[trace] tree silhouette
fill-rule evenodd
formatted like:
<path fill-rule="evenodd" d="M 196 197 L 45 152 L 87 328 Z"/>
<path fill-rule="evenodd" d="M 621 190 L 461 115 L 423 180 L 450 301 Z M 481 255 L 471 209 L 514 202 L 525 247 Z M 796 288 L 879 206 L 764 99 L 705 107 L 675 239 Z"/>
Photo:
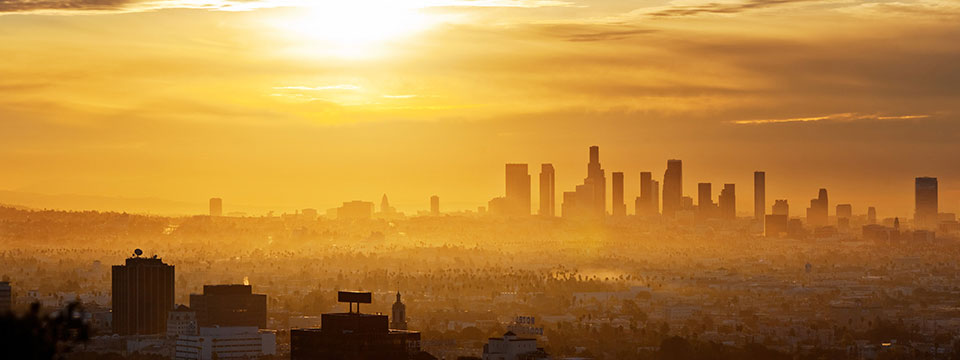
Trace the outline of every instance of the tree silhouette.
<path fill-rule="evenodd" d="M 73 344 L 86 341 L 89 337 L 89 329 L 81 317 L 82 309 L 80 303 L 73 302 L 57 312 L 41 317 L 39 303 L 32 304 L 29 311 L 22 316 L 18 316 L 11 312 L 0 316 L 0 348 L 4 349 L 11 359 L 61 359 L 63 355 L 70 350 Z"/>

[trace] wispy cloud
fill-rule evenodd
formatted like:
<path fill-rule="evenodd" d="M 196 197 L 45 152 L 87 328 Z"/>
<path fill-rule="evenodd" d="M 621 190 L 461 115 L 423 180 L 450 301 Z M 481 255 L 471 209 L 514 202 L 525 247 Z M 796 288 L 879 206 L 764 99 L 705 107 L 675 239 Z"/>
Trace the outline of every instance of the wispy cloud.
<path fill-rule="evenodd" d="M 356 85 L 350 84 L 338 84 L 336 85 L 332 85 L 312 87 L 306 86 L 286 86 L 274 87 L 275 90 L 289 90 L 312 91 L 322 91 L 339 90 L 343 90 L 352 91 L 361 89 L 361 87 Z"/>
<path fill-rule="evenodd" d="M 396 99 L 406 99 L 418 97 L 414 94 L 404 94 L 402 95 L 382 95 L 383 98 Z"/>
<path fill-rule="evenodd" d="M 845 113 L 840 113 L 821 116 L 811 117 L 786 118 L 782 119 L 765 119 L 743 120 L 732 121 L 732 123 L 740 125 L 750 125 L 767 124 L 788 123 L 816 122 L 823 121 L 844 121 L 867 120 L 904 120 L 928 118 L 931 115 L 898 115 L 894 116 L 871 114 Z"/>
<path fill-rule="evenodd" d="M 712 2 L 694 5 L 677 5 L 659 9 L 646 13 L 646 15 L 656 17 L 675 17 L 692 16 L 704 14 L 733 14 L 758 9 L 802 3 L 818 2 L 822 0 L 749 0 L 747 1 L 734 3 Z"/>
<path fill-rule="evenodd" d="M 221 11 L 247 11 L 266 8 L 301 6 L 309 7 L 314 0 L 0 0 L 0 13 L 69 13 L 74 14 L 112 12 L 135 12 L 177 8 L 214 10 Z M 570 7 L 579 6 L 572 2 L 557 0 L 435 0 L 416 5 L 420 8 L 441 7 L 505 7 L 528 8 L 553 7 Z"/>

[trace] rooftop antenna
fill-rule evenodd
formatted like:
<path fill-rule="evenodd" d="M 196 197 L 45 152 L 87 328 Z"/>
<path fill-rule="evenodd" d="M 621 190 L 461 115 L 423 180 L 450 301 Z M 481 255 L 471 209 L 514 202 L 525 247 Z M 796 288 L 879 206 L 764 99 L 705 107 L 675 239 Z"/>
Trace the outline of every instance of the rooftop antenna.
<path fill-rule="evenodd" d="M 140 249 L 138 248 L 134 250 L 134 255 L 137 257 L 141 256 L 143 253 L 144 252 Z"/>

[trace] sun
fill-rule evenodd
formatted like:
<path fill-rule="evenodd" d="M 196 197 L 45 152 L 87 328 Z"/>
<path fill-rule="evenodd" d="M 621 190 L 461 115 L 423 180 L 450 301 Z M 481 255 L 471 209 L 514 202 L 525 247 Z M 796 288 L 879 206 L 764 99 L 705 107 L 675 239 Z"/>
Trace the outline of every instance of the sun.
<path fill-rule="evenodd" d="M 295 14 L 272 20 L 271 24 L 283 32 L 283 36 L 296 45 L 295 51 L 302 55 L 317 56 L 331 56 L 351 58 L 373 57 L 382 54 L 389 42 L 412 35 L 428 28 L 438 20 L 422 12 L 425 5 L 410 1 L 388 0 L 351 0 L 349 1 L 316 1 L 298 8 Z"/>

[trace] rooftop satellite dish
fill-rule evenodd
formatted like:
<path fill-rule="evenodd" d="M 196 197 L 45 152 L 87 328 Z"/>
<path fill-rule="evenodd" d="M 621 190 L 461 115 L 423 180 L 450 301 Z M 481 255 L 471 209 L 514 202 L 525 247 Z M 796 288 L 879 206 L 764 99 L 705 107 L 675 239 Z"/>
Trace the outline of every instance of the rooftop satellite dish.
<path fill-rule="evenodd" d="M 137 256 L 139 256 L 143 254 L 143 251 L 142 250 L 138 248 L 139 249 L 135 249 L 134 254 Z"/>

